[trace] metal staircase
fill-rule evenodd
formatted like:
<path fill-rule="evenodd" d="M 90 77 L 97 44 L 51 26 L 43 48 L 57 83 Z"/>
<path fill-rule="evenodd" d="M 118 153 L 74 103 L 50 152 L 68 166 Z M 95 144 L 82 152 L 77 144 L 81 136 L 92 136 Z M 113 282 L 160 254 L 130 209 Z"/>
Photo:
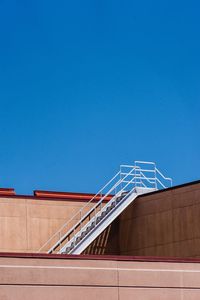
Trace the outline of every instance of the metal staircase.
<path fill-rule="evenodd" d="M 172 178 L 166 178 L 156 167 L 155 163 L 151 162 L 135 161 L 134 165 L 121 165 L 118 173 L 84 206 L 67 222 L 42 246 L 38 252 L 56 253 L 77 254 L 81 253 L 114 221 L 127 206 L 133 202 L 137 196 L 143 194 L 155 191 L 159 189 L 164 189 L 172 186 Z"/>

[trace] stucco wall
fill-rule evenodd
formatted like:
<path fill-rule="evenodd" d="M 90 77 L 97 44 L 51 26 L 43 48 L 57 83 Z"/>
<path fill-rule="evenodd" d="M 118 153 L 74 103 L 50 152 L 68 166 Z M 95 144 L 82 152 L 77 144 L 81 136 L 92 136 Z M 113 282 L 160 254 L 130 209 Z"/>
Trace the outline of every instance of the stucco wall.
<path fill-rule="evenodd" d="M 123 255 L 146 256 L 164 256 L 187 257 L 200 257 L 200 183 L 196 182 L 183 186 L 176 187 L 165 191 L 152 193 L 152 194 L 140 196 L 112 223 L 106 236 L 105 232 L 88 247 L 85 252 L 87 254 L 100 254 Z"/>
<path fill-rule="evenodd" d="M 119 232 L 120 250 L 121 255 L 171 256 L 188 257 L 200 257 L 200 183 L 197 183 L 163 192 L 159 192 L 141 197 L 120 215 L 120 228 Z"/>
<path fill-rule="evenodd" d="M 0 252 L 35 252 L 68 220 L 86 203 L 82 201 L 74 200 L 61 201 L 57 200 L 54 201 L 46 199 L 32 199 L 20 197 L 15 198 L 13 197 L 6 197 L 0 196 Z"/>
<path fill-rule="evenodd" d="M 75 300 L 79 299 L 84 300 L 92 299 L 99 300 L 130 300 L 134 299 L 141 300 L 153 300 L 157 299 L 168 300 L 195 300 L 200 299 L 200 283 L 199 279 L 200 271 L 200 264 L 188 262 L 187 263 L 171 262 L 152 262 L 126 261 L 90 259 L 81 258 L 77 259 L 33 258 L 18 258 L 0 257 L 0 299 L 5 300 L 36 300 L 40 299 L 45 300 Z"/>
<path fill-rule="evenodd" d="M 200 183 L 198 182 L 164 191 L 138 197 L 88 248 L 84 253 L 95 254 L 157 256 L 200 257 Z M 35 252 L 47 241 L 49 237 L 77 212 L 86 203 L 78 200 L 52 200 L 36 198 L 16 197 L 6 197 L 0 196 L 0 252 Z"/>

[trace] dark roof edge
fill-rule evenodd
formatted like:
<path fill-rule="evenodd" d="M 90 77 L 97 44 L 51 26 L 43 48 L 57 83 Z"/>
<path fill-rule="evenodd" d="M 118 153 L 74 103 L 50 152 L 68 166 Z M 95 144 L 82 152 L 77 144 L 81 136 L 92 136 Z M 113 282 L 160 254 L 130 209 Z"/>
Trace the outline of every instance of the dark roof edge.
<path fill-rule="evenodd" d="M 200 184 L 200 180 L 195 180 L 197 181 L 188 182 L 180 185 L 176 185 L 165 189 L 159 190 L 144 194 L 140 195 L 139 196 L 139 197 L 143 197 L 151 195 L 151 194 L 160 193 L 176 189 L 186 187 L 191 185 Z"/>
<path fill-rule="evenodd" d="M 174 257 L 170 257 L 148 256 L 131 256 L 109 255 L 79 255 L 51 254 L 29 253 L 6 253 L 2 252 L 4 253 L 0 253 L 0 258 L 22 258 L 27 259 L 25 258 L 40 259 L 61 259 L 82 260 L 100 260 L 121 261 L 125 261 L 146 262 L 153 262 L 184 263 L 200 263 L 200 258 L 196 258 Z"/>
<path fill-rule="evenodd" d="M 18 194 L 12 195 L 1 195 L 0 193 L 0 197 L 7 198 L 23 198 L 39 200 L 60 201 L 66 201 L 69 199 L 61 198 L 57 197 L 53 198 L 41 196 L 27 195 L 22 195 Z M 145 194 L 138 196 L 140 197 L 144 197 L 152 194 L 165 192 L 168 191 L 184 187 L 192 185 L 199 184 L 200 182 L 200 180 L 196 180 L 196 181 L 189 182 L 179 185 L 173 186 L 169 188 L 155 191 Z M 94 196 L 96 194 L 90 193 L 85 193 L 67 192 L 57 192 L 53 191 L 56 193 L 65 194 L 75 194 L 80 195 L 80 200 L 78 201 L 87 201 L 89 200 L 81 199 L 81 195 L 85 196 L 86 195 L 90 195 Z M 48 192 L 50 192 L 49 190 Z"/>

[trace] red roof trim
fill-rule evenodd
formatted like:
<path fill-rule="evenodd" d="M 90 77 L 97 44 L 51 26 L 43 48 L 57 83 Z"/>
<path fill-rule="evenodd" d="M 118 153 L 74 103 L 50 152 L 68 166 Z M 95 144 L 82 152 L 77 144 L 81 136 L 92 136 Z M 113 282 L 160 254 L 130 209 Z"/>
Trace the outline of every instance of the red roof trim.
<path fill-rule="evenodd" d="M 30 199 L 40 201 L 40 200 L 57 201 L 74 201 L 87 202 L 91 200 L 95 195 L 96 194 L 82 193 L 62 192 L 51 192 L 47 191 L 47 192 L 39 191 L 34 191 L 34 195 L 16 195 L 16 193 L 9 193 L 3 192 L 5 193 L 0 193 L 0 197 L 2 196 L 9 199 Z M 108 196 L 102 201 L 104 202 L 108 202 L 112 196 L 110 196 L 112 195 Z M 94 202 L 98 201 L 100 198 L 100 196 L 97 196 L 94 200 Z M 36 192 L 38 193 L 35 194 L 35 192 Z"/>
<path fill-rule="evenodd" d="M 48 200 L 57 201 L 76 200 L 86 202 L 91 199 L 94 195 L 95 194 L 85 193 L 79 193 L 61 192 L 41 191 L 38 190 L 34 191 L 34 196 L 32 195 L 16 195 L 15 190 L 11 188 L 0 188 L 0 196 L 4 196 L 7 198 L 17 198 L 17 199 L 21 198 L 37 200 Z M 170 188 L 156 191 L 142 195 L 138 196 L 141 197 L 145 197 L 155 193 L 163 193 L 172 190 L 192 185 L 199 184 L 200 184 L 200 180 L 199 180 L 191 182 L 180 185 L 174 186 Z M 68 195 L 74 195 L 73 199 L 68 197 L 70 196 Z M 107 199 L 106 198 L 105 202 L 109 200 Z M 37 195 L 36 197 L 35 193 L 36 191 Z M 66 194 L 66 197 L 62 196 Z M 46 194 L 45 196 L 43 195 Z"/>
<path fill-rule="evenodd" d="M 12 195 L 16 195 L 16 193 L 14 189 L 12 188 L 0 188 L 0 195 L 6 195 L 11 196 Z"/>
<path fill-rule="evenodd" d="M 47 191 L 35 190 L 34 192 L 34 196 L 37 197 L 49 198 L 58 199 L 75 200 L 84 200 L 88 201 L 92 199 L 95 195 L 96 194 L 80 193 L 63 192 Z M 98 195 L 94 198 L 94 201 L 100 200 L 102 196 Z M 112 197 L 111 195 L 104 198 L 105 201 L 109 201 Z"/>
<path fill-rule="evenodd" d="M 126 261 L 147 262 L 158 262 L 179 263 L 200 263 L 200 258 L 195 258 L 173 257 L 169 257 L 147 256 L 122 256 L 118 255 L 114 256 L 110 255 L 76 255 L 54 254 L 50 254 L 28 253 L 7 253 L 2 252 L 1 254 L 0 252 L 0 257 L 15 258 L 26 258 L 47 259 L 65 259 L 86 260 L 103 260 L 122 261 Z"/>

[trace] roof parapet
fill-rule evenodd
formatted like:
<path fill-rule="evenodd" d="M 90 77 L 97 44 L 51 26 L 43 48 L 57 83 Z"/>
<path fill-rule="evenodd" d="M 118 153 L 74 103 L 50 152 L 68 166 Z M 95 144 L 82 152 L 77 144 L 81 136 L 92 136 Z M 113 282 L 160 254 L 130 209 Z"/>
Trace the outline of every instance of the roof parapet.
<path fill-rule="evenodd" d="M 74 200 L 91 200 L 94 195 L 95 194 L 83 193 L 78 193 L 64 192 L 46 191 L 39 190 L 35 190 L 34 192 L 34 196 L 36 197 L 49 198 L 65 199 Z M 109 201 L 112 197 L 112 195 L 105 197 L 105 201 Z M 95 197 L 95 201 L 101 199 L 102 195 L 100 195 Z"/>
<path fill-rule="evenodd" d="M 0 188 L 0 195 L 3 196 L 11 196 L 16 195 L 15 189 L 11 188 Z"/>

